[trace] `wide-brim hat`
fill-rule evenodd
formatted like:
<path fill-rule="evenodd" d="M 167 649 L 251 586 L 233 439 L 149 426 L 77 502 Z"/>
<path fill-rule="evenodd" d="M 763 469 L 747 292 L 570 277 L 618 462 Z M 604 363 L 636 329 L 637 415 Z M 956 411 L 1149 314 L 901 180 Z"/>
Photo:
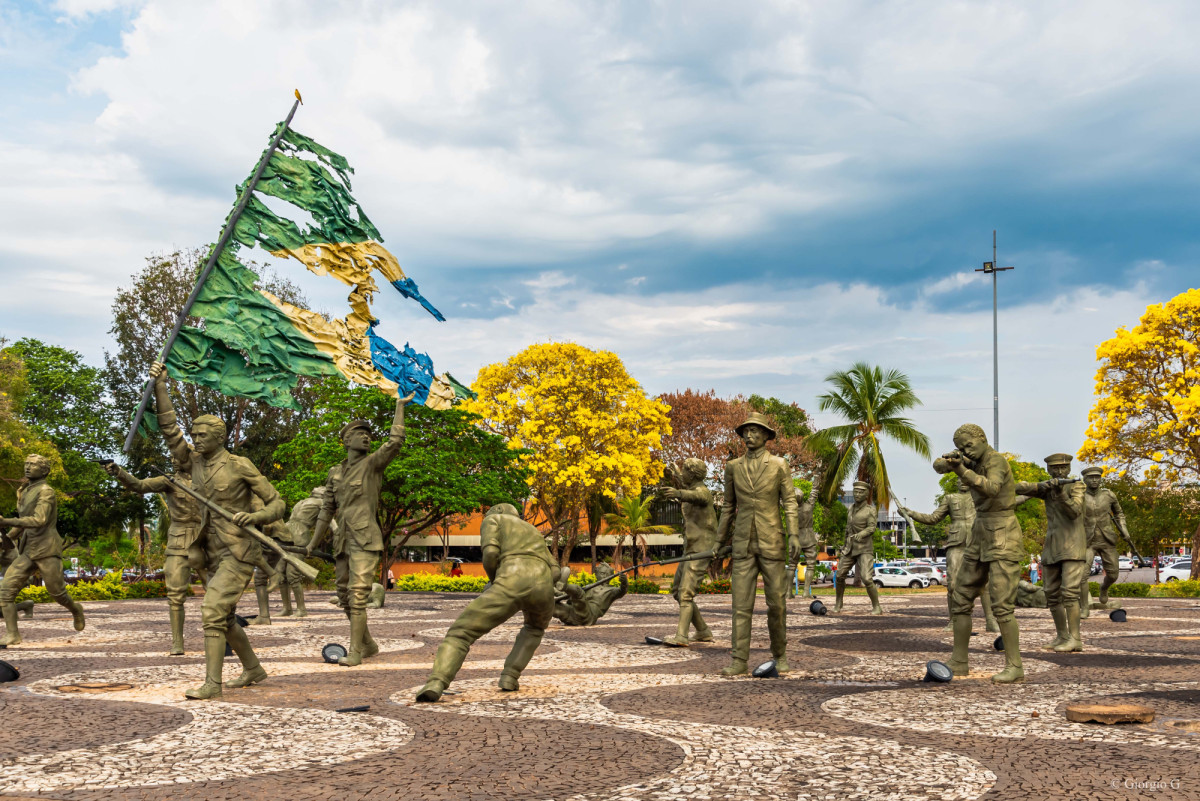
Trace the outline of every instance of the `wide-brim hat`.
<path fill-rule="evenodd" d="M 1091 466 L 1081 470 L 1081 476 L 1096 475 L 1102 475 L 1103 471 L 1102 467 L 1095 466 Z"/>
<path fill-rule="evenodd" d="M 768 421 L 765 415 L 755 412 L 750 414 L 744 422 L 735 428 L 736 433 L 741 436 L 744 428 L 752 424 L 762 426 L 768 433 L 768 440 L 772 440 L 776 438 L 776 432 L 774 428 Z"/>
<path fill-rule="evenodd" d="M 1069 454 L 1065 453 L 1057 453 L 1046 456 L 1044 460 L 1047 465 L 1069 465 L 1072 461 L 1073 457 Z"/>

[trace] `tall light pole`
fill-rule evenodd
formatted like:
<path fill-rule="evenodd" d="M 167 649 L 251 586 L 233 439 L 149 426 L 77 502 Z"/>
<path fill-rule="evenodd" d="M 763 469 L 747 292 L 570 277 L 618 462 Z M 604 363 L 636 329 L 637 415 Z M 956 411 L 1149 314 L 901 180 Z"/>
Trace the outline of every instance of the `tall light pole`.
<path fill-rule="evenodd" d="M 982 267 L 974 271 L 992 275 L 993 281 L 993 332 L 994 412 L 994 435 L 992 447 L 999 451 L 999 414 L 998 391 L 998 321 L 997 298 L 997 273 L 1004 271 L 1015 269 L 1014 267 L 998 267 L 996 236 L 996 230 L 993 230 L 993 260 L 989 262 L 984 262 Z"/>

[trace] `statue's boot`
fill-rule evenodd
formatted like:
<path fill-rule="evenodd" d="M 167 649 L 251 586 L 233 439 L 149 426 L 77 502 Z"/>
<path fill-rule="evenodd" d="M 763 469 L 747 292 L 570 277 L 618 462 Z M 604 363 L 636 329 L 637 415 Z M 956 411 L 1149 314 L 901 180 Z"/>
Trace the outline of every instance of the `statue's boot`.
<path fill-rule="evenodd" d="M 872 608 L 869 614 L 874 615 L 883 615 L 883 611 L 880 604 L 878 589 L 873 582 L 866 583 L 866 590 L 872 604 Z"/>
<path fill-rule="evenodd" d="M 296 610 L 296 617 L 303 618 L 308 616 L 305 606 L 304 591 L 301 587 L 295 587 L 294 589 Z"/>
<path fill-rule="evenodd" d="M 721 671 L 721 676 L 735 676 L 747 674 L 748 670 L 747 661 L 735 658 L 730 665 Z"/>
<path fill-rule="evenodd" d="M 954 634 L 953 639 L 953 649 L 951 658 L 946 663 L 951 669 L 954 676 L 967 676 L 969 672 L 968 652 L 972 630 L 972 617 L 968 614 L 956 614 L 951 617 L 951 626 Z"/>
<path fill-rule="evenodd" d="M 1058 653 L 1083 652 L 1083 647 L 1080 632 L 1079 608 L 1074 604 L 1067 604 L 1065 610 L 1065 637 L 1063 642 L 1051 649 Z"/>
<path fill-rule="evenodd" d="M 685 648 L 689 646 L 689 635 L 695 611 L 694 604 L 680 601 L 680 610 L 677 631 L 674 635 L 664 638 L 663 644 L 670 647 L 681 647 Z"/>
<path fill-rule="evenodd" d="M 172 643 L 169 655 L 173 656 L 184 655 L 184 638 L 183 629 L 185 617 L 185 609 L 181 606 L 169 606 L 169 613 Z"/>
<path fill-rule="evenodd" d="M 808 565 L 806 565 L 804 585 L 804 593 L 803 597 L 808 598 L 812 598 L 812 583 L 815 570 Z"/>
<path fill-rule="evenodd" d="M 437 678 L 431 678 L 425 685 L 416 697 L 416 701 L 421 702 L 435 702 L 439 700 L 446 688 L 446 683 Z"/>
<path fill-rule="evenodd" d="M 53 597 L 54 600 L 72 613 L 73 619 L 73 626 L 76 631 L 83 631 L 86 624 L 84 610 L 80 604 L 72 599 L 69 593 L 64 592 L 63 595 Z"/>
<path fill-rule="evenodd" d="M 1057 651 L 1060 646 L 1069 639 L 1067 623 L 1067 615 L 1065 606 L 1061 605 L 1050 608 L 1050 611 L 1055 624 L 1056 636 L 1051 642 L 1042 647 L 1042 650 L 1051 651 Z"/>
<path fill-rule="evenodd" d="M 699 608 L 691 601 L 692 612 L 691 617 L 691 623 L 696 631 L 696 636 L 692 639 L 696 642 L 700 642 L 709 643 L 715 641 L 710 628 L 701 615 Z"/>
<path fill-rule="evenodd" d="M 777 655 L 779 656 L 772 655 L 776 665 L 776 669 L 778 673 L 783 674 L 790 672 L 790 668 L 785 655 Z"/>
<path fill-rule="evenodd" d="M 983 609 L 985 617 L 985 631 L 995 633 L 1000 631 L 999 626 L 994 615 L 989 588 L 985 586 L 980 593 L 980 603 Z"/>
<path fill-rule="evenodd" d="M 518 678 L 530 661 L 543 638 L 544 631 L 526 624 L 519 632 L 504 665 L 499 684 L 500 689 L 506 691 L 514 691 L 518 689 Z"/>
<path fill-rule="evenodd" d="M 185 691 L 185 698 L 199 700 L 205 700 L 221 697 L 222 693 L 222 677 L 226 638 L 222 632 L 206 630 L 204 642 L 206 669 L 206 675 L 205 682 L 199 687 Z"/>
<path fill-rule="evenodd" d="M 243 670 L 239 676 L 224 684 L 228 688 L 240 688 L 261 682 L 267 678 L 267 674 L 261 666 L 257 657 L 253 650 L 247 635 L 241 626 L 234 624 L 229 629 L 226 635 L 227 641 L 242 665 Z"/>
<path fill-rule="evenodd" d="M 362 656 L 364 659 L 374 657 L 380 652 L 380 648 L 378 644 L 373 638 L 369 630 L 369 626 L 364 627 Z"/>
<path fill-rule="evenodd" d="M 1086 619 L 1090 617 L 1090 588 L 1088 578 L 1086 576 L 1080 594 L 1079 606 L 1081 619 Z"/>
<path fill-rule="evenodd" d="M 998 621 L 1001 635 L 1003 639 L 1006 665 L 1004 669 L 990 678 L 995 683 L 1016 683 L 1024 681 L 1024 675 L 1023 665 L 1020 653 L 1019 628 L 1015 617 L 1010 617 L 1004 621 Z"/>
<path fill-rule="evenodd" d="M 0 644 L 7 646 L 21 644 L 22 638 L 19 632 L 17 622 L 17 608 L 15 604 L 0 604 L 0 613 L 2 613 L 5 624 L 6 633 L 4 638 Z"/>
<path fill-rule="evenodd" d="M 265 571 L 269 577 L 265 588 L 268 595 L 272 592 L 279 588 L 282 578 L 282 569 L 273 568 L 264 560 L 260 563 L 266 565 Z"/>
<path fill-rule="evenodd" d="M 844 582 L 842 582 L 836 587 L 835 596 L 835 606 L 833 610 L 834 613 L 841 613 L 843 606 Z"/>
<path fill-rule="evenodd" d="M 258 613 L 257 617 L 249 621 L 249 625 L 253 626 L 262 625 L 271 625 L 272 623 L 270 616 L 269 605 L 269 588 L 256 586 L 255 590 L 258 606 Z"/>
<path fill-rule="evenodd" d="M 519 677 L 505 672 L 501 674 L 498 682 L 498 686 L 501 691 L 511 692 L 519 690 Z"/>
<path fill-rule="evenodd" d="M 290 585 L 285 583 L 281 587 L 280 591 L 281 593 L 282 607 L 281 616 L 293 616 L 293 609 L 291 599 Z"/>
<path fill-rule="evenodd" d="M 23 613 L 22 618 L 29 619 L 33 618 L 33 612 L 35 604 L 33 601 L 25 601 L 15 604 L 18 611 Z"/>
<path fill-rule="evenodd" d="M 356 666 L 361 665 L 364 646 L 364 635 L 366 631 L 366 612 L 364 608 L 359 610 L 349 610 L 348 615 L 350 621 L 351 641 L 350 647 L 346 656 L 339 659 L 338 664 L 342 666 Z"/>
<path fill-rule="evenodd" d="M 1098 602 L 1103 607 L 1107 607 L 1109 600 L 1109 588 L 1113 582 L 1107 579 L 1107 576 L 1105 580 L 1101 585 Z"/>

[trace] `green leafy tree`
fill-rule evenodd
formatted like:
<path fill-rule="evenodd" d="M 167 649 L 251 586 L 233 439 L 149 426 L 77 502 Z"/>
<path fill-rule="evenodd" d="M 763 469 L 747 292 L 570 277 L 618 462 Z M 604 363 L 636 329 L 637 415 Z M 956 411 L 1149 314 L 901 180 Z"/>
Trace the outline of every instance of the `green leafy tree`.
<path fill-rule="evenodd" d="M 68 543 L 89 541 L 100 534 L 122 526 L 130 519 L 137 519 L 140 533 L 149 508 L 142 498 L 122 491 L 108 476 L 97 461 L 116 451 L 118 447 L 111 424 L 113 409 L 105 389 L 101 370 L 86 364 L 77 352 L 27 338 L 15 343 L 5 351 L 22 361 L 28 386 L 20 415 L 32 431 L 53 443 L 60 455 L 63 471 L 62 478 L 51 477 L 51 484 L 62 493 L 58 513 L 58 529 Z M 143 538 L 140 550 L 144 552 L 146 543 Z"/>
<path fill-rule="evenodd" d="M 505 440 L 478 427 L 478 416 L 456 406 L 440 412 L 421 405 L 407 405 L 405 412 L 405 444 L 386 470 L 380 496 L 379 521 L 391 562 L 410 538 L 454 516 L 467 515 L 505 501 L 520 507 L 528 493 L 527 472 L 520 464 L 522 451 L 508 447 Z M 313 416 L 300 423 L 297 435 L 275 449 L 273 466 L 284 476 L 273 483 L 290 505 L 309 495 L 313 488 L 325 481 L 329 468 L 343 461 L 346 454 L 337 432 L 350 419 L 361 418 L 369 421 L 378 438 L 390 429 L 396 400 L 376 388 L 351 385 L 340 379 L 328 378 L 314 388 L 316 400 Z"/>
<path fill-rule="evenodd" d="M 1160 555 L 1169 549 L 1191 542 L 1191 534 L 1200 523 L 1200 487 L 1192 483 L 1161 483 L 1153 478 L 1139 482 L 1127 475 L 1107 481 L 1102 485 L 1113 491 L 1122 507 L 1130 534 L 1139 553 L 1144 556 Z"/>
<path fill-rule="evenodd" d="M 34 431 L 23 419 L 25 403 L 30 390 L 25 365 L 17 354 L 4 347 L 7 341 L 0 337 L 0 510 L 10 511 L 16 504 L 16 490 L 23 479 L 23 468 L 25 457 L 38 453 L 51 461 L 51 481 L 58 483 L 65 477 L 60 456 L 55 444 Z"/>
<path fill-rule="evenodd" d="M 907 376 L 897 370 L 886 370 L 860 362 L 845 371 L 836 371 L 825 378 L 833 388 L 818 397 L 818 408 L 823 412 L 834 412 L 849 422 L 819 431 L 810 438 L 815 450 L 831 447 L 837 452 L 825 471 L 822 487 L 822 502 L 829 503 L 835 498 L 844 481 L 857 469 L 857 479 L 872 485 L 876 506 L 885 510 L 890 507 L 889 481 L 880 441 L 883 435 L 926 458 L 930 458 L 930 444 L 927 436 L 916 429 L 912 421 L 899 415 L 922 403 L 912 390 Z"/>
<path fill-rule="evenodd" d="M 641 561 L 646 561 L 647 547 L 646 535 L 654 533 L 673 533 L 674 529 L 670 526 L 652 524 L 651 508 L 654 501 L 654 496 L 649 496 L 644 499 L 631 495 L 619 497 L 615 503 L 616 511 L 604 515 L 608 533 L 616 538 L 613 559 L 614 569 L 620 565 L 625 538 L 629 537 L 633 546 L 638 549 Z"/>
<path fill-rule="evenodd" d="M 838 547 L 844 542 L 845 528 L 848 516 L 848 510 L 844 504 L 836 498 L 830 504 L 822 504 L 819 498 L 814 507 L 814 530 L 818 533 L 818 544 L 823 544 L 826 550 Z M 793 485 L 802 490 L 806 495 L 812 491 L 812 482 L 807 479 L 793 478 Z"/>

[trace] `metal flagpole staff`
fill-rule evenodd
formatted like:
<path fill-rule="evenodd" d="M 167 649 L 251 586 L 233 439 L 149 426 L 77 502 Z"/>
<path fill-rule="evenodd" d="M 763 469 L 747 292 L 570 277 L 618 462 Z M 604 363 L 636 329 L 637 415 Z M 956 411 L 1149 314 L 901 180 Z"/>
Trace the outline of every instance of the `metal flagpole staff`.
<path fill-rule="evenodd" d="M 993 230 L 993 260 L 989 262 L 984 262 L 983 267 L 974 271 L 991 274 L 993 279 L 993 345 L 994 357 L 993 361 L 994 383 L 994 438 L 992 447 L 999 451 L 999 418 L 998 395 L 998 348 L 997 273 L 1015 269 L 1014 267 L 998 267 L 996 244 L 996 231 Z"/>
<path fill-rule="evenodd" d="M 233 210 L 227 219 L 221 234 L 183 307 L 180 311 L 175 324 L 162 349 L 159 360 L 165 363 L 198 295 L 216 264 L 219 256 L 233 234 L 238 220 L 250 200 L 252 193 L 302 101 L 300 94 L 296 89 L 294 103 L 285 120 L 261 157 L 255 171 L 242 192 Z M 130 451 L 138 429 L 153 393 L 153 379 L 148 379 L 145 384 L 142 398 L 135 414 L 123 447 L 125 454 Z"/>

